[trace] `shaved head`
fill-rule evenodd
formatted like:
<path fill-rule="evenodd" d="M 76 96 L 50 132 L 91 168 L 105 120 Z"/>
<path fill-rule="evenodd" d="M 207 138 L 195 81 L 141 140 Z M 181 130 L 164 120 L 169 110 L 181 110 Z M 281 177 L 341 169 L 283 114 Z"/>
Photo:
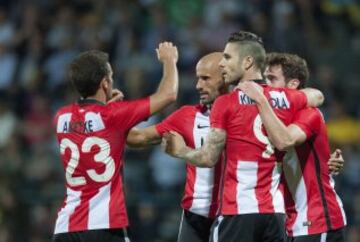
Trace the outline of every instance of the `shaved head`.
<path fill-rule="evenodd" d="M 214 52 L 209 54 L 208 54 L 201 58 L 198 62 L 196 66 L 197 83 L 196 88 L 200 95 L 200 103 L 207 105 L 211 105 L 216 98 L 218 96 L 226 92 L 226 87 L 224 82 L 219 64 L 223 56 L 222 52 Z"/>
<path fill-rule="evenodd" d="M 222 73 L 221 72 L 219 64 L 222 58 L 223 53 L 221 52 L 213 52 L 204 56 L 198 61 L 196 69 L 200 65 L 206 68 L 213 70 L 219 70 L 219 73 Z"/>

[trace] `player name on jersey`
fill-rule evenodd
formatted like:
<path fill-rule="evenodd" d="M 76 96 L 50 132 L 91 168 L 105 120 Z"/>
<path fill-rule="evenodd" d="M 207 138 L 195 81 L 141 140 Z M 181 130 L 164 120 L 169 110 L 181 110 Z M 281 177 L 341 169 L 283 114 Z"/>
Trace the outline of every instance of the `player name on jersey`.
<path fill-rule="evenodd" d="M 269 93 L 270 97 L 269 98 L 269 102 L 274 109 L 289 109 L 290 107 L 289 102 L 284 92 L 274 91 L 270 91 Z M 240 104 L 245 105 L 254 105 L 257 103 L 249 97 L 244 93 L 241 90 L 239 93 L 239 98 Z"/>

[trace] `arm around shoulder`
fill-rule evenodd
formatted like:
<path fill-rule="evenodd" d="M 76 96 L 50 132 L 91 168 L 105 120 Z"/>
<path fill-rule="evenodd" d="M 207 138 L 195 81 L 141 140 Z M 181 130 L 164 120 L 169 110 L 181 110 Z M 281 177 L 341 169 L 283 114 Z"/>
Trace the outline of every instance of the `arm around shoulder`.
<path fill-rule="evenodd" d="M 323 104 L 323 103 L 325 99 L 323 94 L 320 90 L 312 88 L 305 88 L 299 91 L 303 92 L 306 95 L 307 99 L 307 106 L 312 107 L 318 107 Z"/>

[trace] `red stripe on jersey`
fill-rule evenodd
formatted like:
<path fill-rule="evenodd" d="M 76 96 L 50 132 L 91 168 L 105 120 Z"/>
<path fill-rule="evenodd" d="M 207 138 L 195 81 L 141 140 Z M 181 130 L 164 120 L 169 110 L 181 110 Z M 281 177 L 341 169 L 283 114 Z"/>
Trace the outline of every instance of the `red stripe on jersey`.
<path fill-rule="evenodd" d="M 224 156 L 222 153 L 221 158 L 221 159 L 218 163 L 215 168 L 214 175 L 214 186 L 212 196 L 212 201 L 213 201 L 210 207 L 209 216 L 210 217 L 215 217 L 217 214 L 219 209 L 219 205 L 220 185 L 222 174 L 222 173 L 224 162 L 221 162 L 224 160 Z"/>
<path fill-rule="evenodd" d="M 129 225 L 127 213 L 124 201 L 125 200 L 123 191 L 119 191 L 119 187 L 123 187 L 122 180 L 120 179 L 115 179 L 112 184 L 111 189 L 111 194 L 109 206 L 109 212 L 110 228 L 126 227 Z"/>
<path fill-rule="evenodd" d="M 87 230 L 89 210 L 89 201 L 88 197 L 91 197 L 98 192 L 98 190 L 94 191 L 94 189 L 91 194 L 88 194 L 82 193 L 80 197 L 81 202 L 80 202 L 79 206 L 76 207 L 73 214 L 70 216 L 69 223 L 69 231 L 82 231 Z"/>
<path fill-rule="evenodd" d="M 184 194 L 181 205 L 185 210 L 188 210 L 196 214 L 208 217 L 214 217 L 219 205 L 218 198 L 219 182 L 220 178 L 221 162 L 220 160 L 214 168 L 199 168 L 189 164 L 186 164 L 186 181 Z M 177 132 L 183 136 L 186 144 L 192 148 L 199 148 L 204 142 L 207 136 L 210 127 L 208 110 L 199 104 L 195 106 L 185 106 L 176 111 L 155 127 L 161 136 L 164 133 L 172 130 Z"/>
<path fill-rule="evenodd" d="M 289 220 L 287 227 L 288 234 L 295 236 L 323 233 L 332 230 L 344 227 L 346 223 L 345 215 L 343 211 L 341 200 L 338 197 L 330 181 L 330 177 L 327 163 L 330 157 L 330 152 L 326 130 L 326 127 L 321 115 L 318 110 L 309 108 L 300 111 L 294 119 L 294 124 L 300 127 L 306 134 L 308 140 L 303 144 L 296 147 L 296 154 L 298 158 L 297 162 L 300 167 L 300 171 L 294 170 L 302 180 L 303 183 L 299 182 L 295 187 L 288 186 L 287 189 L 290 189 L 293 200 L 297 209 L 293 209 L 293 204 L 287 197 L 286 202 L 286 209 Z M 300 193 L 305 193 L 306 198 L 305 202 L 301 197 L 294 195 Z M 292 183 L 291 177 L 287 177 L 287 184 Z M 305 221 L 296 221 L 301 218 Z M 302 226 L 306 226 L 305 230 Z"/>

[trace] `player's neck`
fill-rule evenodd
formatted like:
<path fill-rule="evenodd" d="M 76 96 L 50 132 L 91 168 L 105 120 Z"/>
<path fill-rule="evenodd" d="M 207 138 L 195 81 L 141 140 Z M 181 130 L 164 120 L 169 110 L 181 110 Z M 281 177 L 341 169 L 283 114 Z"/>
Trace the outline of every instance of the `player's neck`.
<path fill-rule="evenodd" d="M 84 99 L 87 99 L 96 100 L 96 101 L 106 104 L 106 97 L 103 92 L 99 92 L 99 90 L 95 95 L 89 96 Z"/>
<path fill-rule="evenodd" d="M 259 80 L 263 79 L 263 77 L 261 73 L 259 72 L 248 72 L 247 74 L 246 72 L 240 81 L 246 81 Z"/>

